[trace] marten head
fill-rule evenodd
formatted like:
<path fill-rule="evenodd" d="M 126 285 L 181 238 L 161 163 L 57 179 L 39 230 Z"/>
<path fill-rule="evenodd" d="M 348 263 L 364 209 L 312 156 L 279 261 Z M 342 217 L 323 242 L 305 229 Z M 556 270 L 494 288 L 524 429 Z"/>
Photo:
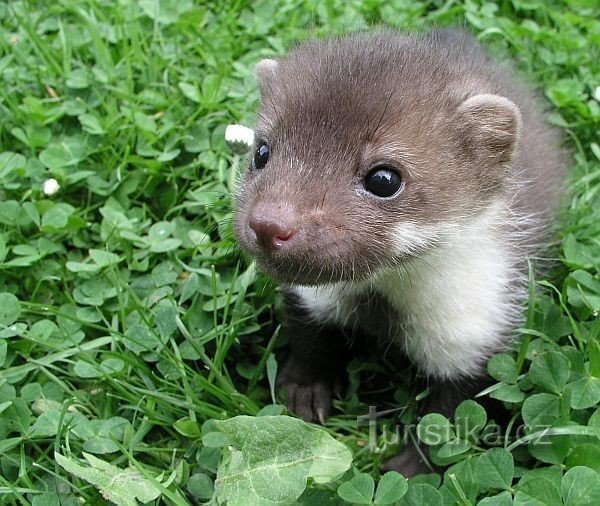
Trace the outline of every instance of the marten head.
<path fill-rule="evenodd" d="M 279 281 L 304 285 L 364 279 L 389 266 L 396 266 L 441 244 L 449 234 L 459 234 L 461 227 L 505 194 L 522 121 L 517 106 L 506 98 L 496 95 L 486 59 L 478 45 L 467 36 L 435 33 L 427 36 L 413 37 L 388 34 L 373 36 L 357 35 L 303 44 L 281 60 L 262 60 L 255 68 L 261 99 L 255 133 L 255 144 L 249 167 L 238 190 L 235 229 L 241 246 L 255 256 L 262 269 Z"/>

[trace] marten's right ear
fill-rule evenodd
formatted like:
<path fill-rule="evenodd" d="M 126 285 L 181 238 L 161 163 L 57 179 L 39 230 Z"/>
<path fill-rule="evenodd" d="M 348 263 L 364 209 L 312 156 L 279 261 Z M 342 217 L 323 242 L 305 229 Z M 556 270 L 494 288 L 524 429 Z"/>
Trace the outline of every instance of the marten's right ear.
<path fill-rule="evenodd" d="M 516 105 L 508 99 L 497 95 L 487 94 L 481 94 L 469 98 L 461 104 L 458 110 L 463 131 L 467 136 L 474 151 L 480 153 L 483 162 L 507 163 L 512 159 L 518 143 L 522 123 L 520 111 Z"/>
<path fill-rule="evenodd" d="M 254 69 L 254 74 L 257 80 L 261 95 L 265 95 L 266 91 L 272 86 L 272 83 L 276 76 L 278 70 L 279 64 L 276 60 L 270 59 L 263 59 L 257 63 Z"/>

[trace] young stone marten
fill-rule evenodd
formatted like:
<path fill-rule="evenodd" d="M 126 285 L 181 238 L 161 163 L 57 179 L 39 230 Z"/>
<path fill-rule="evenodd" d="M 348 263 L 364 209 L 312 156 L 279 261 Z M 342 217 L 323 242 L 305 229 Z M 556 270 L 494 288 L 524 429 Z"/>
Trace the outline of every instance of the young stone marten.
<path fill-rule="evenodd" d="M 396 346 L 427 376 L 432 390 L 422 410 L 451 414 L 458 402 L 480 390 L 488 357 L 508 346 L 526 295 L 527 258 L 545 242 L 547 225 L 560 197 L 564 163 L 557 132 L 546 124 L 537 97 L 517 80 L 509 66 L 491 61 L 476 40 L 461 31 L 437 30 L 420 36 L 388 32 L 352 35 L 304 43 L 279 60 L 262 60 L 255 68 L 261 99 L 255 131 L 254 154 L 238 190 L 235 229 L 240 245 L 254 256 L 261 269 L 282 284 L 287 307 L 290 356 L 279 377 L 290 409 L 307 420 L 324 420 L 330 410 L 332 395 L 345 371 L 344 349 L 359 331 Z M 423 470 L 414 447 L 387 462 L 388 466 L 409 476 Z"/>

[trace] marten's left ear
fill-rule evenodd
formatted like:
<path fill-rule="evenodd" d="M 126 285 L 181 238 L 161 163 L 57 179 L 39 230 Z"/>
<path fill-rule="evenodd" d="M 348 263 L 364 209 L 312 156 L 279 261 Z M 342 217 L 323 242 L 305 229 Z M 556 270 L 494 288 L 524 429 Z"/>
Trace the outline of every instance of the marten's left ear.
<path fill-rule="evenodd" d="M 272 84 L 273 80 L 275 79 L 279 64 L 276 60 L 270 59 L 263 59 L 257 63 L 254 69 L 254 74 L 257 80 L 261 95 L 264 96 L 267 91 Z"/>
<path fill-rule="evenodd" d="M 501 96 L 489 94 L 481 94 L 469 98 L 460 105 L 458 110 L 460 117 L 461 127 L 465 129 L 473 150 L 483 155 L 487 161 L 494 163 L 505 163 L 510 162 L 515 152 L 520 134 L 522 120 L 519 108 L 510 100 Z"/>

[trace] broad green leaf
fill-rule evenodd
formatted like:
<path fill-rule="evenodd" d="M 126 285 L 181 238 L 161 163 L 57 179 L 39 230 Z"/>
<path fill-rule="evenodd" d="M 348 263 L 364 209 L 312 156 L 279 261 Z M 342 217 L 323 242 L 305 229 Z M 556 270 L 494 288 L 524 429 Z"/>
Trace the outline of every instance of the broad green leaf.
<path fill-rule="evenodd" d="M 475 477 L 479 487 L 485 490 L 490 489 L 508 489 L 511 487 L 514 471 L 514 464 L 512 454 L 506 450 L 501 448 L 493 448 L 488 450 L 478 458 L 475 467 Z"/>
<path fill-rule="evenodd" d="M 476 460 L 472 458 L 467 458 L 457 462 L 448 468 L 444 473 L 444 481 L 439 490 L 444 500 L 444 503 L 454 504 L 455 501 L 464 502 L 463 496 L 466 500 L 474 503 L 478 493 L 478 487 L 474 475 L 474 467 Z"/>
<path fill-rule="evenodd" d="M 83 130 L 93 135 L 102 135 L 106 133 L 100 122 L 96 116 L 92 114 L 86 113 L 79 116 L 78 118 L 82 126 Z"/>
<path fill-rule="evenodd" d="M 31 503 L 32 506 L 61 506 L 61 499 L 59 495 L 55 493 L 40 493 L 42 494 L 35 495 Z"/>
<path fill-rule="evenodd" d="M 42 319 L 33 324 L 30 329 L 30 336 L 40 341 L 47 341 L 53 337 L 60 337 L 60 329 L 53 320 L 47 319 Z"/>
<path fill-rule="evenodd" d="M 368 474 L 360 473 L 348 481 L 341 484 L 338 488 L 337 492 L 340 497 L 345 501 L 352 504 L 367 505 L 371 505 L 375 486 L 373 478 Z"/>
<path fill-rule="evenodd" d="M 572 267 L 579 269 L 584 269 L 593 267 L 598 262 L 597 255 L 594 254 L 594 249 L 583 242 L 579 242 L 573 234 L 568 234 L 563 241 L 563 252 L 565 257 L 565 261 Z"/>
<path fill-rule="evenodd" d="M 2 368 L 3 367 L 6 360 L 8 347 L 6 339 L 0 339 L 0 368 Z"/>
<path fill-rule="evenodd" d="M 68 204 L 62 203 L 58 203 L 45 212 L 42 217 L 42 229 L 54 229 L 58 230 L 63 229 L 67 226 L 70 216 L 75 212 L 75 208 Z"/>
<path fill-rule="evenodd" d="M 68 472 L 80 478 L 97 487 L 105 499 L 113 502 L 118 506 L 138 506 L 137 499 L 143 503 L 149 502 L 158 498 L 161 492 L 137 470 L 133 468 L 121 469 L 90 454 L 84 452 L 83 454 L 89 465 L 85 467 L 73 459 L 54 452 L 54 458 L 57 463 Z"/>
<path fill-rule="evenodd" d="M 592 311 L 600 311 L 600 280 L 593 276 L 589 272 L 582 270 L 577 270 L 570 274 L 565 282 L 567 289 L 567 295 L 569 303 L 576 307 L 582 307 L 586 306 Z"/>
<path fill-rule="evenodd" d="M 18 244 L 20 245 L 15 245 L 12 249 L 12 250 L 15 255 L 28 256 L 38 255 L 38 250 L 33 246 L 29 244 Z"/>
<path fill-rule="evenodd" d="M 584 443 L 579 445 L 572 449 L 566 460 L 566 464 L 569 468 L 577 466 L 586 466 L 591 468 L 600 473 L 600 441 L 597 443 Z"/>
<path fill-rule="evenodd" d="M 54 402 L 40 400 L 41 402 L 35 403 L 36 407 L 46 409 L 39 415 L 30 429 L 29 436 L 40 437 L 53 437 L 60 431 L 67 427 L 75 433 L 83 427 L 88 421 L 81 413 L 66 413 L 61 421 L 62 411 L 62 406 Z"/>
<path fill-rule="evenodd" d="M 202 442 L 205 447 L 212 448 L 221 448 L 227 445 L 227 438 L 224 433 L 218 432 L 209 432 L 202 435 Z"/>
<path fill-rule="evenodd" d="M 32 406 L 32 412 L 41 414 L 53 409 L 60 410 L 62 406 L 62 403 L 52 400 L 41 398 L 36 398 Z M 28 393 L 26 390 L 25 395 L 23 391 L 26 388 L 21 389 L 21 399 L 28 401 Z"/>
<path fill-rule="evenodd" d="M 213 496 L 214 490 L 214 484 L 212 479 L 207 475 L 203 473 L 197 473 L 190 476 L 186 485 L 187 489 L 194 498 L 201 500 L 209 500 Z"/>
<path fill-rule="evenodd" d="M 559 491 L 552 481 L 544 477 L 540 477 L 528 481 L 523 484 L 518 486 L 516 494 L 514 498 L 514 506 L 560 506 L 562 503 Z"/>
<path fill-rule="evenodd" d="M 187 278 L 182 285 L 181 294 L 179 301 L 179 305 L 187 301 L 193 297 L 198 293 L 199 277 L 197 273 L 191 273 Z"/>
<path fill-rule="evenodd" d="M 175 225 L 173 222 L 165 221 L 161 221 L 153 224 L 150 228 L 148 232 L 148 239 L 151 243 L 155 242 L 159 242 L 164 240 L 172 235 L 175 229 Z"/>
<path fill-rule="evenodd" d="M 525 397 L 524 393 L 520 390 L 519 386 L 515 384 L 508 384 L 500 387 L 492 391 L 489 395 L 490 397 L 501 401 L 515 403 L 521 402 Z"/>
<path fill-rule="evenodd" d="M 90 257 L 100 268 L 105 267 L 117 264 L 120 260 L 119 256 L 111 252 L 95 249 L 90 249 L 89 252 Z"/>
<path fill-rule="evenodd" d="M 454 431 L 448 419 L 443 415 L 436 413 L 431 413 L 424 416 L 420 421 L 417 427 L 417 435 L 421 441 L 430 446 L 443 444 L 454 437 Z"/>
<path fill-rule="evenodd" d="M 146 15 L 158 23 L 167 24 L 175 23 L 181 16 L 189 11 L 192 7 L 192 0 L 140 0 L 139 4 Z"/>
<path fill-rule="evenodd" d="M 129 327 L 128 327 L 125 333 L 124 343 L 127 348 L 136 353 L 147 351 L 158 351 L 163 348 L 163 343 L 158 338 L 146 325 L 139 324 L 135 324 Z"/>
<path fill-rule="evenodd" d="M 201 434 L 200 427 L 197 422 L 193 421 L 188 418 L 181 418 L 174 423 L 173 426 L 180 434 L 189 438 L 199 438 Z"/>
<path fill-rule="evenodd" d="M 567 385 L 567 389 L 570 394 L 570 404 L 573 409 L 586 409 L 597 405 L 600 401 L 600 378 L 588 376 Z"/>
<path fill-rule="evenodd" d="M 552 393 L 560 394 L 563 390 L 569 378 L 570 370 L 570 362 L 561 352 L 547 352 L 536 357 L 533 361 L 529 370 L 529 377 L 533 383 L 543 389 Z"/>
<path fill-rule="evenodd" d="M 443 503 L 442 497 L 438 491 L 432 486 L 428 484 L 413 484 L 409 484 L 407 493 L 402 497 L 399 503 L 400 506 L 407 506 L 442 505 Z"/>
<path fill-rule="evenodd" d="M 104 375 L 100 368 L 94 365 L 84 361 L 78 360 L 75 364 L 73 370 L 76 375 L 81 378 L 98 378 Z"/>
<path fill-rule="evenodd" d="M 516 383 L 518 376 L 518 372 L 514 358 L 512 356 L 505 353 L 501 353 L 492 357 L 487 364 L 488 373 L 495 379 L 510 384 Z"/>
<path fill-rule="evenodd" d="M 123 359 L 117 358 L 110 358 L 103 360 L 100 366 L 105 375 L 107 374 L 109 375 L 117 373 L 121 371 L 125 368 L 125 363 Z"/>
<path fill-rule="evenodd" d="M 11 152 L 2 152 L 0 155 L 0 178 L 9 176 L 16 171 L 21 170 L 25 168 L 27 162 L 26 158 L 22 155 L 17 153 Z"/>
<path fill-rule="evenodd" d="M 97 308 L 93 307 L 85 307 L 77 309 L 76 314 L 77 318 L 83 321 L 88 322 L 94 322 L 92 323 L 99 322 L 103 318 L 102 314 Z"/>
<path fill-rule="evenodd" d="M 463 439 L 476 437 L 477 435 L 485 425 L 487 421 L 487 415 L 485 409 L 479 404 L 472 400 L 464 400 L 456 409 L 454 422 L 457 435 Z"/>
<path fill-rule="evenodd" d="M 6 258 L 8 254 L 8 249 L 5 237 L 3 234 L 0 234 L 0 264 L 3 263 Z"/>
<path fill-rule="evenodd" d="M 402 475 L 394 471 L 389 471 L 382 476 L 379 481 L 377 487 L 374 500 L 374 505 L 383 505 L 392 504 L 401 499 L 406 493 L 408 489 L 408 482 Z"/>
<path fill-rule="evenodd" d="M 161 241 L 151 243 L 150 247 L 150 251 L 154 253 L 163 253 L 177 249 L 182 244 L 181 240 L 173 238 L 168 238 Z"/>
<path fill-rule="evenodd" d="M 336 441 L 326 431 L 311 426 L 298 419 L 285 416 L 269 416 L 259 417 L 239 416 L 225 421 L 214 421 L 214 426 L 227 437 L 229 445 L 224 450 L 224 457 L 218 471 L 215 487 L 218 500 L 226 501 L 229 506 L 253 504 L 281 504 L 295 500 L 303 493 L 309 476 L 317 483 L 326 483 L 338 477 L 350 467 L 352 460 L 351 452 L 342 444 Z"/>
<path fill-rule="evenodd" d="M 21 336 L 27 333 L 27 325 L 22 322 L 16 322 L 7 327 L 0 324 L 0 339 L 4 338 L 8 338 L 16 336 Z"/>
<path fill-rule="evenodd" d="M 450 440 L 445 443 L 439 448 L 437 452 L 437 456 L 444 459 L 453 457 L 460 454 L 464 453 L 469 450 L 473 446 L 470 442 L 464 439 L 459 438 L 455 438 Z"/>
<path fill-rule="evenodd" d="M 45 166 L 59 174 L 66 174 L 67 169 L 79 163 L 85 155 L 85 148 L 79 139 L 70 139 L 58 144 L 54 144 L 43 150 L 39 155 L 39 159 Z"/>
<path fill-rule="evenodd" d="M 588 421 L 588 426 L 593 427 L 600 428 L 600 407 L 598 407 L 591 416 Z"/>
<path fill-rule="evenodd" d="M 513 499 L 511 493 L 508 491 L 504 491 L 499 494 L 492 496 L 484 498 L 476 504 L 478 506 L 511 506 L 513 503 Z"/>
<path fill-rule="evenodd" d="M 592 338 L 590 334 L 590 341 L 588 343 L 588 351 L 590 359 L 589 364 L 589 372 L 592 377 L 600 378 L 600 343 L 598 339 L 600 336 L 600 318 L 596 319 L 595 326 L 598 330 L 598 335 Z"/>
<path fill-rule="evenodd" d="M 151 133 L 155 133 L 157 129 L 156 123 L 155 119 L 151 116 L 145 114 L 140 111 L 136 111 L 134 114 L 134 120 L 136 125 L 142 130 Z"/>
<path fill-rule="evenodd" d="M 568 470 L 563 477 L 561 484 L 561 492 L 565 506 L 596 506 L 600 504 L 600 474 L 592 469 L 586 467 L 578 466 Z"/>
<path fill-rule="evenodd" d="M 528 450 L 530 454 L 540 461 L 551 464 L 562 464 L 570 450 L 572 446 L 572 438 L 568 435 L 554 435 L 537 438 L 528 444 Z"/>
<path fill-rule="evenodd" d="M 174 150 L 164 151 L 158 155 L 156 159 L 161 162 L 168 162 L 173 160 L 180 154 L 181 150 L 179 149 L 172 149 Z"/>
<path fill-rule="evenodd" d="M 178 85 L 184 96 L 190 100 L 196 103 L 201 103 L 202 99 L 198 86 L 190 83 L 180 82 Z"/>
<path fill-rule="evenodd" d="M 19 203 L 13 200 L 7 200 L 0 203 L 0 223 L 11 226 L 13 226 L 17 224 L 21 215 L 21 207 Z"/>
<path fill-rule="evenodd" d="M 188 239 L 192 242 L 195 247 L 206 246 L 210 245 L 211 241 L 210 239 L 210 235 L 204 232 L 197 230 L 190 230 L 187 234 Z"/>
<path fill-rule="evenodd" d="M 0 414 L 2 413 L 11 406 L 12 406 L 12 401 L 9 400 L 9 401 L 0 402 Z"/>
<path fill-rule="evenodd" d="M 282 415 L 286 410 L 285 406 L 278 404 L 268 404 L 259 411 L 256 416 L 275 416 Z"/>
<path fill-rule="evenodd" d="M 21 312 L 21 308 L 19 300 L 16 296 L 11 293 L 4 292 L 0 294 L 0 330 L 4 326 L 12 325 L 19 317 Z"/>
<path fill-rule="evenodd" d="M 66 81 L 66 85 L 70 88 L 77 89 L 83 89 L 87 88 L 90 84 L 90 77 L 88 72 L 84 69 L 76 69 L 70 71 L 67 75 Z"/>
<path fill-rule="evenodd" d="M 102 455 L 107 454 L 113 453 L 119 451 L 119 446 L 110 438 L 102 436 L 94 436 L 84 441 L 83 448 L 85 452 Z"/>
<path fill-rule="evenodd" d="M 70 261 L 66 263 L 66 267 L 69 271 L 77 273 L 80 272 L 84 272 L 91 273 L 100 271 L 100 266 L 94 264 L 88 263 Z"/>
<path fill-rule="evenodd" d="M 173 283 L 177 280 L 178 274 L 175 270 L 173 266 L 170 262 L 163 262 L 153 269 L 152 274 L 152 279 L 157 286 L 163 286 L 168 285 Z"/>
<path fill-rule="evenodd" d="M 158 333 L 163 341 L 164 342 L 177 330 L 177 309 L 171 304 L 160 304 L 156 311 L 155 323 Z"/>
<path fill-rule="evenodd" d="M 347 506 L 348 503 L 342 500 L 335 491 L 311 488 L 307 488 L 300 498 L 294 503 L 294 506 Z"/>
<path fill-rule="evenodd" d="M 522 416 L 527 426 L 536 429 L 542 429 L 553 425 L 559 413 L 559 399 L 555 395 L 542 393 L 532 395 L 525 400 L 522 407 Z"/>
<path fill-rule="evenodd" d="M 52 437 L 56 435 L 59 429 L 59 427 L 61 412 L 60 408 L 55 409 L 51 409 L 40 414 L 40 415 L 36 420 L 31 428 L 31 435 L 35 437 Z M 67 417 L 63 422 L 63 424 L 68 421 L 70 417 Z"/>
<path fill-rule="evenodd" d="M 41 125 L 26 125 L 25 130 L 17 127 L 10 130 L 12 134 L 25 144 L 31 147 L 41 147 L 45 145 L 50 141 L 52 133 L 50 129 Z"/>

